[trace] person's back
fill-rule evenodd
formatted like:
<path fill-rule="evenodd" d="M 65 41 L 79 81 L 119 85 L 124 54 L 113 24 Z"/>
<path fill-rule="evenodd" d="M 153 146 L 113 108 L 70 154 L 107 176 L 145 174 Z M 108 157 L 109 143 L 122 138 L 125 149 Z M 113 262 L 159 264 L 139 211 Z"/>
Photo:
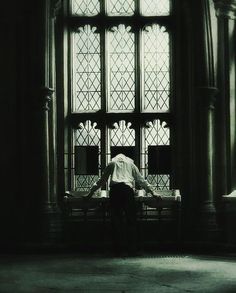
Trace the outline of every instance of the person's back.
<path fill-rule="evenodd" d="M 109 163 L 105 169 L 103 174 L 99 180 L 93 186 L 88 194 L 87 198 L 90 198 L 96 190 L 105 184 L 109 178 L 110 176 L 110 187 L 117 184 L 118 183 L 123 183 L 127 185 L 133 189 L 135 189 L 135 182 L 140 187 L 141 187 L 154 196 L 156 194 L 155 193 L 152 188 L 140 173 L 137 167 L 134 163 L 133 160 L 123 154 L 118 154 L 117 156 L 113 158 L 111 162 Z"/>
<path fill-rule="evenodd" d="M 136 211 L 134 195 L 134 165 L 133 160 L 129 158 L 122 154 L 118 154 L 115 158 L 114 157 L 108 166 L 111 172 L 110 177 L 110 195 L 111 217 L 113 241 L 113 248 L 115 253 L 120 254 L 124 244 L 122 240 L 122 235 L 125 229 L 127 238 L 125 242 L 126 244 L 126 248 L 130 252 L 134 252 L 136 249 Z M 123 215 L 125 216 L 126 224 L 127 225 L 123 226 Z"/>
<path fill-rule="evenodd" d="M 89 192 L 88 197 L 91 197 L 95 190 L 104 185 L 110 177 L 110 204 L 111 218 L 114 252 L 120 254 L 123 244 L 122 237 L 123 215 L 125 216 L 126 222 L 125 228 L 127 237 L 126 242 L 128 251 L 133 253 L 137 250 L 136 241 L 136 212 L 135 195 L 134 191 L 136 183 L 154 196 L 154 192 L 151 187 L 140 173 L 137 167 L 134 163 L 133 160 L 123 154 L 118 154 L 106 167 L 102 176 Z"/>
<path fill-rule="evenodd" d="M 113 158 L 111 163 L 110 164 L 112 169 L 110 183 L 111 186 L 115 184 L 123 182 L 124 183 L 131 187 L 134 187 L 134 179 L 133 175 L 134 165 L 133 160 L 129 158 L 122 154 L 118 154 L 115 158 Z"/>

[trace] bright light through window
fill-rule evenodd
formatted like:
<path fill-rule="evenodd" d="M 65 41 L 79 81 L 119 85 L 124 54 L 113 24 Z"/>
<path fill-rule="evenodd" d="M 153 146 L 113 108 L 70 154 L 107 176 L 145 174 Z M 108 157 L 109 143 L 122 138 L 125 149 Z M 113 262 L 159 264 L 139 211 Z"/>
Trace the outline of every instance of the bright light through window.
<path fill-rule="evenodd" d="M 171 55 L 171 32 L 168 27 L 168 22 L 171 17 L 169 0 L 142 0 L 137 1 L 131 0 L 71 0 L 70 16 L 72 20 L 68 22 L 70 34 L 70 86 L 69 101 L 71 116 L 67 121 L 71 122 L 71 134 L 68 138 L 70 148 L 65 165 L 68 166 L 66 173 L 71 183 L 71 189 L 87 191 L 99 176 L 92 174 L 76 174 L 75 169 L 75 149 L 79 147 L 98 147 L 98 173 L 99 175 L 110 159 L 116 148 L 125 148 L 133 154 L 139 168 L 148 181 L 159 189 L 171 189 L 171 171 L 168 162 L 168 168 L 164 166 L 164 160 L 157 162 L 156 170 L 152 168 L 152 174 L 148 174 L 151 151 L 155 155 L 163 154 L 169 163 L 170 151 L 172 142 L 168 123 L 171 111 L 170 107 L 172 98 L 170 65 Z M 82 149 L 86 154 L 86 149 Z"/>

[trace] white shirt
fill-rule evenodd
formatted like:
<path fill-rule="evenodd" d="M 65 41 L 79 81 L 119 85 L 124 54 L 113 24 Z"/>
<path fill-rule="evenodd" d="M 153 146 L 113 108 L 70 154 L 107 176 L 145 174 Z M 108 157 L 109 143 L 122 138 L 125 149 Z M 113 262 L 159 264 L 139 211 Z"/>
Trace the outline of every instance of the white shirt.
<path fill-rule="evenodd" d="M 111 162 L 107 165 L 101 178 L 93 187 L 91 191 L 92 192 L 96 191 L 100 187 L 105 184 L 109 177 L 110 175 L 110 186 L 120 183 L 123 183 L 131 187 L 131 188 L 135 188 L 135 182 L 141 187 L 152 194 L 153 194 L 153 191 L 148 183 L 143 177 L 140 173 L 137 167 L 134 163 L 133 160 L 126 156 L 122 154 L 118 154 L 117 156 L 113 158 Z"/>

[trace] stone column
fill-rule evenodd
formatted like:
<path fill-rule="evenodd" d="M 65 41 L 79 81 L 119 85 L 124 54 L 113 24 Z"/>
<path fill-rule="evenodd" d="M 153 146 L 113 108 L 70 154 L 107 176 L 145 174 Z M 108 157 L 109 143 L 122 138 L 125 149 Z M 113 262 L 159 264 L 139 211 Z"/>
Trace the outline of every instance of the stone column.
<path fill-rule="evenodd" d="M 208 87 L 197 87 L 198 111 L 199 116 L 198 123 L 198 140 L 199 151 L 198 155 L 199 157 L 200 167 L 198 170 L 198 176 L 199 180 L 198 184 L 199 196 L 200 200 L 199 221 L 198 226 L 201 234 L 204 240 L 213 240 L 217 236 L 216 211 L 214 203 L 213 193 L 214 191 L 213 187 L 214 181 L 213 173 L 214 141 L 214 119 L 213 121 L 214 110 L 215 96 L 218 92 L 217 88 L 208 86 Z"/>
<path fill-rule="evenodd" d="M 39 144 L 41 155 L 41 161 L 40 163 L 42 175 L 40 182 L 42 186 L 41 195 L 41 207 L 44 213 L 52 211 L 55 206 L 55 195 L 54 193 L 56 181 L 55 174 L 54 160 L 55 152 L 55 141 L 54 143 L 56 129 L 55 124 L 55 117 L 56 105 L 51 103 L 52 97 L 54 90 L 51 88 L 55 86 L 55 63 L 54 32 L 53 28 L 55 19 L 60 8 L 61 1 L 55 0 L 51 0 L 49 1 L 45 0 L 43 1 L 39 1 L 39 5 L 40 11 L 38 12 L 39 22 L 38 30 L 39 38 L 39 75 L 40 93 L 39 97 L 40 101 L 39 118 L 37 123 L 39 124 L 39 130 L 41 134 L 39 139 L 41 140 Z"/>
<path fill-rule="evenodd" d="M 197 1 L 193 1 L 193 34 L 195 34 L 194 45 L 194 75 L 195 73 L 194 81 L 195 99 L 194 103 L 195 111 L 194 115 L 196 124 L 195 135 L 195 143 L 196 181 L 196 202 L 198 202 L 198 208 L 196 222 L 196 226 L 198 230 L 198 239 L 205 241 L 215 240 L 215 236 L 217 235 L 216 212 L 213 196 L 213 170 L 214 142 L 214 129 L 213 120 L 215 96 L 217 92 L 217 88 L 215 86 L 215 74 L 213 50 L 212 32 L 209 2 L 208 0 L 201 0 Z"/>
<path fill-rule="evenodd" d="M 219 40 L 218 51 L 218 77 L 217 81 L 220 92 L 219 95 L 219 99 L 216 110 L 217 110 L 218 128 L 218 135 L 216 136 L 218 148 L 219 164 L 217 167 L 218 186 L 218 197 L 220 197 L 224 194 L 229 194 L 236 189 L 236 95 L 235 91 L 236 75 L 236 57 L 235 53 L 236 49 L 236 26 L 235 22 L 236 16 L 236 0 L 214 0 L 216 12 L 218 19 L 218 36 Z"/>
<path fill-rule="evenodd" d="M 235 222 L 236 200 L 236 94 L 235 90 L 236 78 L 236 40 L 236 26 L 235 22 L 236 16 L 236 0 L 214 0 L 216 13 L 218 20 L 218 37 L 219 41 L 218 46 L 218 76 L 217 80 L 219 89 L 220 91 L 216 107 L 217 123 L 217 130 L 216 141 L 218 159 L 216 169 L 217 195 L 219 202 L 219 208 L 221 217 L 219 218 L 222 230 L 222 239 L 225 243 L 235 245 L 236 241 L 236 229 L 233 223 Z"/>
<path fill-rule="evenodd" d="M 56 143 L 57 135 L 57 103 L 56 99 L 57 95 L 52 88 L 56 88 L 56 58 L 55 29 L 55 25 L 62 10 L 62 0 L 44 0 L 44 2 L 42 18 L 44 27 L 42 31 L 44 35 L 44 71 L 43 73 L 45 78 L 44 83 L 46 85 L 42 90 L 43 98 L 48 101 L 45 114 L 45 135 L 46 139 L 44 148 L 46 152 L 46 157 L 44 169 L 47 171 L 44 181 L 47 186 L 45 190 L 44 204 L 43 206 L 44 212 L 51 214 L 55 212 L 58 212 L 57 205 L 59 194 L 58 196 L 57 165 L 57 141 Z M 50 106 L 49 105 L 50 99 L 51 101 Z M 51 227 L 52 225 L 51 220 L 50 225 Z"/>
<path fill-rule="evenodd" d="M 41 169 L 42 175 L 41 173 L 42 179 L 41 177 L 42 191 L 42 199 L 41 199 L 43 211 L 47 211 L 51 210 L 52 206 L 51 207 L 50 188 L 50 175 L 49 152 L 49 119 L 48 112 L 50 108 L 49 109 L 49 104 L 51 101 L 51 95 L 53 94 L 54 90 L 48 87 L 43 87 L 41 90 L 41 97 L 40 95 L 41 103 L 41 109 L 39 109 L 41 116 L 40 114 L 41 122 L 40 120 L 41 126 L 41 137 L 42 141 L 41 148 Z"/>

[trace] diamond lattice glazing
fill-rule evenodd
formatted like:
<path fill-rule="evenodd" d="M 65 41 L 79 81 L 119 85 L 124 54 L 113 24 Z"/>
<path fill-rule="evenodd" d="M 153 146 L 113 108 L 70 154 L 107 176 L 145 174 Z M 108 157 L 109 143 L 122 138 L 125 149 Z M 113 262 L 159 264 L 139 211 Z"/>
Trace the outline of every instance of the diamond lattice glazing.
<path fill-rule="evenodd" d="M 74 141 L 73 145 L 76 146 L 96 146 L 98 145 L 100 150 L 100 130 L 96 128 L 96 123 L 92 124 L 91 121 L 87 121 L 84 123 L 80 123 L 79 128 L 74 130 Z M 75 190 L 82 191 L 86 191 L 90 189 L 93 184 L 97 181 L 99 177 L 96 175 L 74 175 L 75 178 L 74 182 L 75 186 Z M 100 153 L 99 155 L 99 162 L 100 160 Z M 100 166 L 98 166 L 99 168 L 100 170 Z"/>
<path fill-rule="evenodd" d="M 143 0 L 141 1 L 142 9 L 142 14 L 146 16 L 159 16 L 168 15 L 170 12 L 170 1 L 168 0 L 155 0 L 157 1 L 149 0 Z"/>
<path fill-rule="evenodd" d="M 108 3 L 108 14 L 114 16 L 119 16 L 132 15 L 134 12 L 134 0 L 109 0 Z"/>
<path fill-rule="evenodd" d="M 134 65 L 134 35 L 131 31 L 131 27 L 125 27 L 125 25 L 120 25 L 117 27 L 113 27 L 109 35 L 110 45 L 109 57 L 110 69 L 110 109 L 119 111 L 130 110 L 134 109 L 135 82 Z"/>
<path fill-rule="evenodd" d="M 154 122 L 149 122 L 148 124 L 148 128 L 144 128 L 144 132 L 145 148 L 146 152 L 147 150 L 148 145 L 169 145 L 170 143 L 170 137 L 169 128 L 166 127 L 166 123 L 161 123 L 160 120 L 154 120 Z"/>
<path fill-rule="evenodd" d="M 170 145 L 170 135 L 169 128 L 166 127 L 166 123 L 165 122 L 161 123 L 160 120 L 155 120 L 152 122 L 148 122 L 146 126 L 148 126 L 143 129 L 143 145 L 142 166 L 143 171 L 144 169 L 144 174 L 150 184 L 154 186 L 159 189 L 169 189 L 170 187 L 170 175 L 168 174 L 148 175 L 148 146 L 155 145 L 153 146 L 162 145 Z"/>
<path fill-rule="evenodd" d="M 77 146 L 93 146 L 100 145 L 100 130 L 96 128 L 96 123 L 92 124 L 91 121 L 87 121 L 84 123 L 80 123 L 79 128 L 74 130 L 74 145 Z"/>
<path fill-rule="evenodd" d="M 78 29 L 78 32 L 74 33 L 73 38 L 73 46 L 74 50 L 73 55 L 74 59 L 73 60 L 73 86 L 74 90 L 73 109 L 75 112 L 80 111 L 95 111 L 100 109 L 101 105 L 101 77 L 100 54 L 100 35 L 96 32 L 96 28 L 87 25 Z"/>
<path fill-rule="evenodd" d="M 76 175 L 75 178 L 75 190 L 80 191 L 89 191 L 93 184 L 96 183 L 99 178 L 99 176 L 93 175 Z"/>
<path fill-rule="evenodd" d="M 166 174 L 162 175 L 149 175 L 147 176 L 147 180 L 151 185 L 160 190 L 166 190 L 170 189 L 170 176 L 169 174 Z"/>
<path fill-rule="evenodd" d="M 135 133 L 134 129 L 130 128 L 131 124 L 130 123 L 126 123 L 123 119 L 122 121 L 119 121 L 119 123 L 115 123 L 113 129 L 111 129 L 111 146 L 134 146 L 135 144 Z"/>
<path fill-rule="evenodd" d="M 83 16 L 93 16 L 98 14 L 100 10 L 100 5 L 99 0 L 72 0 L 72 14 Z"/>
<path fill-rule="evenodd" d="M 96 0 L 72 0 L 71 10 L 73 15 L 83 20 L 80 16 L 86 16 L 86 25 L 81 24 L 77 31 L 72 34 L 72 112 L 95 112 L 101 109 L 101 96 L 104 102 L 104 110 L 116 112 L 133 112 L 135 108 L 135 97 L 141 96 L 142 112 L 160 112 L 169 110 L 170 88 L 170 57 L 169 34 L 164 28 L 156 24 L 148 24 L 141 33 L 141 43 L 135 43 L 140 32 L 135 27 L 117 23 L 118 16 L 129 16 L 125 19 L 131 19 L 134 14 L 134 7 L 139 1 L 141 8 L 141 15 L 146 16 L 161 16 L 170 14 L 170 0 L 159 0 L 155 1 L 145 0 L 136 1 L 132 0 Z M 170 145 L 170 137 L 169 128 L 165 128 L 165 123 L 161 124 L 159 120 L 149 123 L 149 127 L 142 129 L 141 140 L 141 169 L 144 170 L 144 175 L 150 183 L 160 189 L 170 189 L 170 174 L 164 174 L 148 175 L 148 145 Z M 114 128 L 111 129 L 104 127 L 102 137 L 109 138 L 108 146 L 135 146 L 135 131 L 130 124 L 122 120 L 114 124 Z M 101 133 L 91 121 L 80 124 L 80 129 L 73 131 L 72 149 L 76 146 L 99 146 L 99 170 L 101 174 L 101 150 L 100 145 Z M 75 189 L 83 191 L 88 190 L 99 177 L 92 175 L 74 175 L 74 156 L 73 151 L 71 159 L 73 167 L 68 171 L 72 176 L 73 185 Z M 100 3 L 102 10 L 105 6 L 105 12 L 110 16 L 109 21 L 114 21 L 106 32 L 98 29 L 101 23 L 95 24 L 96 18 L 91 17 L 100 13 Z M 140 73 L 141 79 L 141 84 L 137 84 L 138 93 L 135 95 L 135 75 Z M 102 155 L 110 159 L 109 151 Z M 137 66 L 135 60 L 141 62 Z"/>
<path fill-rule="evenodd" d="M 157 25 L 153 25 L 145 28 L 144 33 L 144 37 L 143 41 L 144 45 L 144 111 L 165 111 L 169 110 L 169 104 L 170 82 L 169 59 L 169 35 L 164 28 Z"/>

